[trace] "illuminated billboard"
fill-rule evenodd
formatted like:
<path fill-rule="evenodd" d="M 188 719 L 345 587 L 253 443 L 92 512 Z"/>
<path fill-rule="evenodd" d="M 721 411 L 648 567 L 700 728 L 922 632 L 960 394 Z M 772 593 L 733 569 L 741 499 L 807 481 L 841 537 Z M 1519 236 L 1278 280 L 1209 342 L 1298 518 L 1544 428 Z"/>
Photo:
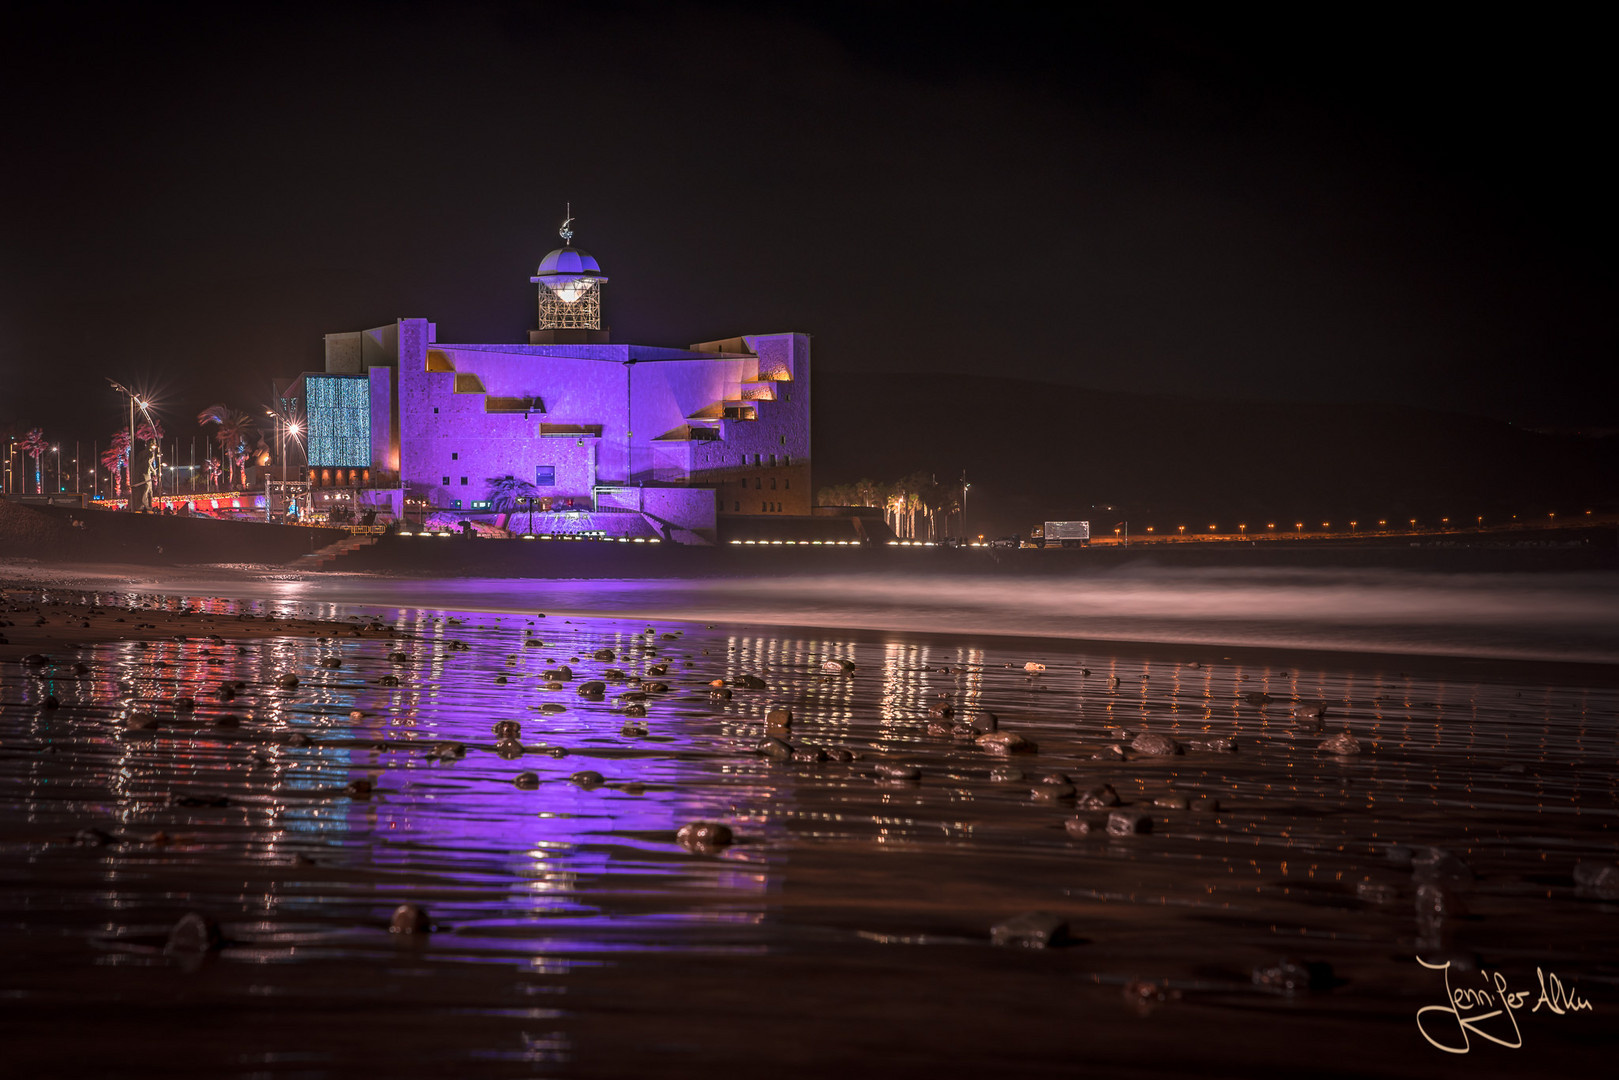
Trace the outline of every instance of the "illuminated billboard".
<path fill-rule="evenodd" d="M 370 386 L 368 377 L 318 375 L 308 375 L 305 379 L 306 412 L 308 423 L 308 464 L 313 467 L 368 468 L 371 464 Z"/>

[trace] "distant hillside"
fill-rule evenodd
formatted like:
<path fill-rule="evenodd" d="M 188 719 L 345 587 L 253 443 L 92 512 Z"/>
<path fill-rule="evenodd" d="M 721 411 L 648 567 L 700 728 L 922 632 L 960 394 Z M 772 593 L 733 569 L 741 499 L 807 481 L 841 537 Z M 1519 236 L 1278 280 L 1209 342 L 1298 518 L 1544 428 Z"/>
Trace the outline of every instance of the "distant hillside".
<path fill-rule="evenodd" d="M 970 530 L 996 534 L 1024 531 L 1039 520 L 1109 516 L 1091 505 L 1112 503 L 1138 527 L 1276 522 L 1419 519 L 1562 515 L 1613 508 L 1619 501 L 1619 439 L 1540 433 L 1481 418 L 1386 406 L 1215 402 L 1163 395 L 1135 395 L 1016 380 L 968 376 L 858 375 L 816 372 L 814 463 L 816 488 L 866 478 L 889 481 L 919 470 L 931 471 L 942 481 L 968 473 Z"/>

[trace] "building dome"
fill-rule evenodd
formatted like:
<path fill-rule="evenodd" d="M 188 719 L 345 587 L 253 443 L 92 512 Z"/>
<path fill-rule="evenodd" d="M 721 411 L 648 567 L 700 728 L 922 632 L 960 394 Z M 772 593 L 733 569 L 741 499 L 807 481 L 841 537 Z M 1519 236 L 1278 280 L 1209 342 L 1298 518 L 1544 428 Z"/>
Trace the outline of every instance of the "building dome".
<path fill-rule="evenodd" d="M 584 251 L 565 245 L 548 253 L 539 264 L 536 274 L 530 281 L 541 285 L 564 303 L 571 304 L 591 290 L 593 285 L 607 281 L 596 260 Z"/>
<path fill-rule="evenodd" d="M 565 246 L 551 251 L 541 261 L 536 272 L 536 281 L 559 275 L 578 275 L 595 277 L 602 280 L 600 268 L 596 260 L 586 252 L 569 246 Z"/>

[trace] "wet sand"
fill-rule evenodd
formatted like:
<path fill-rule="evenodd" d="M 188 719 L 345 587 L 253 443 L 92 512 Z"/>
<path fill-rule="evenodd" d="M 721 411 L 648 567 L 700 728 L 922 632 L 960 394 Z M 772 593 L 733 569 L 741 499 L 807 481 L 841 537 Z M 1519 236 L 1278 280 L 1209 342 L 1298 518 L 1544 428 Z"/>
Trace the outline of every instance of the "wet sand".
<path fill-rule="evenodd" d="M 0 660 L 0 989 L 8 1075 L 210 1076 L 755 1074 L 1256 1076 L 1604 1073 L 1619 1039 L 1619 884 L 1594 870 L 1615 860 L 1619 695 L 1611 669 L 1063 642 L 439 611 L 44 588 L 35 580 L 5 589 Z M 1464 1058 L 1424 1041 L 1416 1010 L 1445 1003 L 1444 974 L 1418 964 L 1452 962 L 1452 986 L 1533 991 L 1509 1020 L 1479 1020 Z M 1035 911 L 1065 925 L 1049 949 L 992 945 L 992 927 Z M 736 842 L 706 851 L 681 847 L 675 830 L 694 820 L 726 824 Z M 990 714 L 1038 751 L 1000 754 L 967 729 Z M 1540 969 L 1592 1008 L 1536 1011 Z M 219 939 L 170 940 L 187 911 L 217 924 Z M 400 903 L 425 909 L 428 933 L 389 933 Z M 1146 816 L 1151 832 L 1109 835 L 1113 811 Z M 1084 811 L 1076 797 L 1106 783 L 1122 806 Z M 1427 1013 L 1430 1035 L 1459 1044 L 1456 1018 Z M 1348 730 L 1361 752 L 1335 755 L 1325 741 Z M 758 752 L 773 731 L 799 760 Z M 1181 752 L 1155 756 L 1144 734 L 1170 740 Z"/>

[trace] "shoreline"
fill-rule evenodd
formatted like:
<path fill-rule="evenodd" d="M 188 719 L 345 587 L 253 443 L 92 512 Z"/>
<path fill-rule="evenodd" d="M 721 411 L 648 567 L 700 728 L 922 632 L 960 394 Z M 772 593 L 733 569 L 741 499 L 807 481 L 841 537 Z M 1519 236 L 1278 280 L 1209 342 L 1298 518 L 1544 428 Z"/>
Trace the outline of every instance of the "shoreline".
<path fill-rule="evenodd" d="M 1298 667 L 1324 664 L 1347 671 L 1386 671 L 1491 682 L 1535 681 L 1600 686 L 1619 686 L 1619 664 L 1581 659 L 1557 659 L 1390 649 L 1058 635 L 1037 632 L 1009 633 L 1000 630 L 865 626 L 793 620 L 765 621 L 718 612 L 679 613 L 652 608 L 609 609 L 544 605 L 546 618 L 672 622 L 691 627 L 723 627 L 755 637 L 834 634 L 863 642 L 895 641 L 1022 651 L 1043 656 L 1124 655 L 1160 662 L 1243 662 Z M 78 594 L 128 591 L 145 598 L 191 598 L 218 591 L 219 575 L 248 591 L 213 597 L 234 605 L 242 600 L 299 607 L 326 605 L 349 610 L 347 620 L 325 620 L 301 616 L 280 620 L 288 629 L 276 629 L 265 616 L 243 615 L 247 622 L 225 623 L 232 631 L 210 630 L 225 636 L 260 637 L 286 632 L 306 636 L 349 632 L 360 609 L 418 607 L 488 616 L 534 616 L 538 606 L 482 602 L 476 597 L 434 595 L 409 602 L 408 586 L 423 579 L 375 574 L 331 576 L 240 565 L 185 568 L 205 572 L 204 580 L 189 582 L 155 568 L 87 565 L 42 567 L 40 577 L 17 576 L 15 566 L 0 570 L 0 598 L 9 591 L 54 590 Z M 405 587 L 406 596 L 387 599 L 310 596 L 276 598 L 262 588 L 267 581 L 314 583 L 344 579 L 382 582 Z M 73 648 L 105 640 L 162 638 L 162 628 L 146 630 L 109 621 L 92 627 L 93 636 L 75 637 Z M 0 631 L 10 644 L 0 643 L 0 659 L 40 650 L 32 627 L 14 626 Z M 119 584 L 95 580 L 98 574 L 112 578 L 132 570 L 158 580 L 147 581 L 118 577 Z"/>

